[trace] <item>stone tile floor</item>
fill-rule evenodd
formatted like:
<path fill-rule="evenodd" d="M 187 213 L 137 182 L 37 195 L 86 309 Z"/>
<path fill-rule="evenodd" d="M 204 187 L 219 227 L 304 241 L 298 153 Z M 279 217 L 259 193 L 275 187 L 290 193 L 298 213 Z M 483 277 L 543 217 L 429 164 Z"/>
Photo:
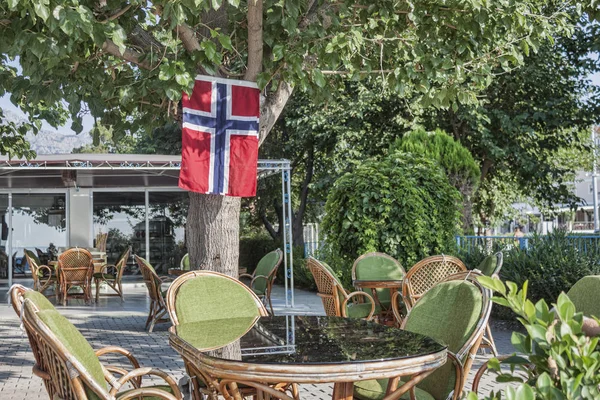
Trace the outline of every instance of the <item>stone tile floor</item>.
<path fill-rule="evenodd" d="M 148 304 L 143 284 L 128 284 L 125 289 L 126 297 L 123 303 L 117 298 L 101 298 L 99 305 L 85 306 L 81 300 L 74 300 L 66 307 L 59 306 L 59 310 L 73 322 L 96 349 L 109 345 L 117 345 L 132 351 L 142 366 L 152 366 L 163 370 L 171 374 L 178 380 L 183 378 L 184 372 L 183 364 L 179 356 L 168 344 L 168 324 L 157 325 L 154 332 L 150 334 L 144 330 Z M 0 308 L 0 399 L 46 399 L 47 395 L 40 379 L 32 375 L 33 358 L 26 336 L 19 328 L 19 320 L 6 302 Z M 296 307 L 292 309 L 285 308 L 283 288 L 277 287 L 274 292 L 274 305 L 276 314 L 292 313 L 320 315 L 324 314 L 320 300 L 314 293 L 296 290 Z M 319 384 L 317 385 L 301 385 L 301 399 L 331 399 L 332 385 Z M 501 354 L 511 353 L 512 349 L 510 342 L 510 332 L 503 330 L 494 330 L 496 343 Z M 498 390 L 499 386 L 493 380 L 493 376 L 487 375 L 482 382 L 479 392 L 486 394 L 491 390 Z M 474 373 L 490 355 L 481 355 L 476 358 L 466 389 L 470 388 Z M 7 288 L 0 287 L 0 299 L 6 299 Z M 104 358 L 112 364 L 118 364 L 123 360 Z"/>

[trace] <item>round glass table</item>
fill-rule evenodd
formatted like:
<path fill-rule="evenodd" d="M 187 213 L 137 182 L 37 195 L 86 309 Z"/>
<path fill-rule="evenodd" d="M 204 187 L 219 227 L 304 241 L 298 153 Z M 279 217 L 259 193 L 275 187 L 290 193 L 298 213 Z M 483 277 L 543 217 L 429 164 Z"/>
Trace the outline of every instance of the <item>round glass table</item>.
<path fill-rule="evenodd" d="M 354 382 L 363 380 L 391 378 L 388 393 L 397 399 L 434 370 L 446 362 L 446 346 L 426 336 L 362 320 L 325 316 L 277 316 L 273 317 L 225 319 L 183 324 L 170 328 L 170 344 L 184 359 L 188 373 L 198 376 L 203 382 L 204 387 L 231 398 L 238 388 L 249 387 L 267 393 L 284 384 L 299 383 L 334 383 L 333 399 L 352 399 Z M 402 386 L 397 387 L 400 377 L 409 377 Z M 290 399 L 279 391 L 275 398 Z"/>

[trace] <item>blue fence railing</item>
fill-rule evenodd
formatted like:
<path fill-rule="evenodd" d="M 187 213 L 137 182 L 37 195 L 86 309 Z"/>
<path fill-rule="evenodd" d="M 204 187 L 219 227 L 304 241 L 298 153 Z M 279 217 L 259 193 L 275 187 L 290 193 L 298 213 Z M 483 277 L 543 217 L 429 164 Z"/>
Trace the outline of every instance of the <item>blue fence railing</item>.
<path fill-rule="evenodd" d="M 517 247 L 525 250 L 531 246 L 532 238 L 527 236 L 517 238 L 510 236 L 456 236 L 456 242 L 457 248 L 463 251 L 471 252 L 476 249 L 480 251 L 485 250 L 488 252 L 491 251 L 508 250 Z M 586 253 L 589 251 L 600 252 L 600 235 L 573 235 L 565 237 L 580 251 Z M 545 239 L 549 239 L 552 237 L 546 236 L 538 236 L 538 238 Z"/>

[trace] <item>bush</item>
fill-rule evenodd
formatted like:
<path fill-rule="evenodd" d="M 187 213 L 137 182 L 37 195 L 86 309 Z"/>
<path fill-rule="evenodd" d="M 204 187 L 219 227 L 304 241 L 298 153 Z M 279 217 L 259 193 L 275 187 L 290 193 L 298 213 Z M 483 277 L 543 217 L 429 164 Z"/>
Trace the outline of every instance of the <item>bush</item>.
<path fill-rule="evenodd" d="M 365 162 L 337 180 L 327 199 L 325 217 L 322 224 L 329 252 L 329 261 L 332 268 L 339 271 L 344 283 L 349 284 L 348 279 L 353 261 L 361 254 L 372 251 L 380 251 L 394 256 L 406 267 L 429 255 L 442 253 L 454 248 L 454 238 L 459 228 L 461 198 L 459 193 L 449 182 L 442 169 L 433 161 L 406 153 L 396 152 L 382 160 L 373 160 Z"/>

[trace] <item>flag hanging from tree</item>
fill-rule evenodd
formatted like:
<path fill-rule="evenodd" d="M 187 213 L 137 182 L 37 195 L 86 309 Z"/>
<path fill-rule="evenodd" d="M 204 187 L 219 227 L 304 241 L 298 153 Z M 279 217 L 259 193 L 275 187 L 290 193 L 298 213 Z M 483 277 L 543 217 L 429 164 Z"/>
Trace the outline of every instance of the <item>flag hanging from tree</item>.
<path fill-rule="evenodd" d="M 252 82 L 204 76 L 197 76 L 191 97 L 183 93 L 182 162 L 179 180 L 179 187 L 194 192 L 242 197 L 256 196 L 258 151 L 259 110 L 260 92 L 257 85 Z"/>

